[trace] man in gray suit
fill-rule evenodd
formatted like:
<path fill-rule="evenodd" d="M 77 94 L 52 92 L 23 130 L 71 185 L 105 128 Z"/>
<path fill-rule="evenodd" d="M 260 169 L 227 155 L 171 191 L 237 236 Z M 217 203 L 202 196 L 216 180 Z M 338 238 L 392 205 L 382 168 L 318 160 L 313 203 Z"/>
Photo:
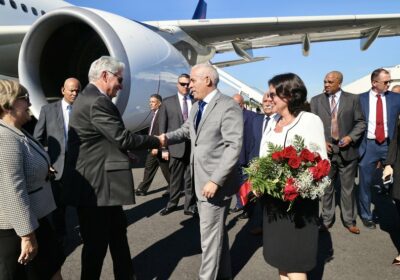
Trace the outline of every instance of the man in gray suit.
<path fill-rule="evenodd" d="M 327 188 L 322 199 L 322 223 L 320 229 L 325 232 L 333 225 L 335 214 L 335 181 L 339 180 L 341 188 L 341 208 L 344 225 L 348 229 L 350 233 L 359 234 L 360 230 L 356 225 L 356 206 L 354 188 L 354 181 L 357 169 L 358 159 L 358 147 L 366 126 L 360 104 L 358 95 L 348 93 L 341 90 L 341 86 L 343 78 L 342 73 L 336 71 L 332 71 L 325 76 L 324 83 L 324 93 L 316 96 L 311 99 L 311 111 L 320 117 L 324 125 L 326 144 L 329 157 L 331 161 L 331 168 L 329 176 L 332 181 L 331 185 Z"/>
<path fill-rule="evenodd" d="M 135 279 L 130 252 L 126 234 L 127 230 L 127 221 L 122 206 L 134 204 L 134 187 L 128 151 L 138 149 L 147 149 L 159 147 L 159 141 L 155 136 L 133 134 L 125 128 L 120 112 L 112 100 L 123 87 L 124 64 L 113 57 L 103 56 L 92 63 L 89 72 L 89 83 L 77 98 L 70 118 L 69 127 L 67 163 L 66 186 L 63 190 L 63 197 L 68 205 L 76 206 L 79 220 L 81 236 L 83 241 L 81 279 L 100 279 L 103 261 L 109 247 L 113 262 L 113 267 L 115 279 Z"/>
<path fill-rule="evenodd" d="M 238 172 L 238 160 L 241 149 L 243 137 L 243 122 L 242 111 L 236 102 L 231 98 L 221 94 L 217 88 L 219 77 L 217 71 L 209 64 L 200 64 L 193 67 L 190 76 L 190 88 L 195 98 L 199 101 L 194 103 L 187 121 L 178 129 L 161 136 L 161 142 L 167 142 L 171 144 L 191 139 L 191 173 L 194 182 L 200 221 L 200 226 L 202 253 L 202 261 L 199 274 L 199 279 L 232 279 L 228 238 L 225 223 L 232 195 L 238 191 L 240 180 Z"/>
<path fill-rule="evenodd" d="M 56 102 L 45 105 L 41 108 L 39 118 L 34 131 L 34 136 L 42 145 L 46 147 L 53 167 L 56 171 L 55 175 L 55 179 L 52 183 L 52 190 L 56 202 L 57 208 L 52 214 L 52 222 L 59 237 L 65 236 L 66 232 L 65 217 L 65 207 L 60 198 L 63 181 L 62 179 L 63 175 L 68 131 L 69 117 L 72 110 L 72 106 L 81 88 L 80 82 L 75 78 L 68 78 L 65 81 L 61 91 L 63 98 Z"/>

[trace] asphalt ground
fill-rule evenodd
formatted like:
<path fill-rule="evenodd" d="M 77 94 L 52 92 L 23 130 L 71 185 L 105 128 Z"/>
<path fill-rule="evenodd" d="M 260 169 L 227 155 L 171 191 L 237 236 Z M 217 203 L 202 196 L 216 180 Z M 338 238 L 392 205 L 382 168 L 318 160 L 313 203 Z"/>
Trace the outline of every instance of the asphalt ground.
<path fill-rule="evenodd" d="M 166 216 L 159 215 L 159 211 L 166 205 L 167 199 L 162 197 L 166 183 L 159 170 L 147 196 L 137 197 L 137 204 L 125 208 L 129 226 L 127 232 L 133 263 L 138 279 L 197 279 L 201 258 L 200 237 L 199 232 L 198 219 L 183 215 L 183 197 L 181 198 L 179 210 Z M 373 194 L 375 213 L 379 220 L 376 230 L 366 229 L 358 219 L 358 225 L 361 230 L 361 234 L 355 235 L 348 232 L 341 223 L 339 207 L 337 207 L 337 218 L 335 223 L 328 233 L 321 233 L 319 237 L 318 264 L 316 268 L 308 274 L 309 279 L 316 279 L 385 280 L 400 279 L 400 266 L 391 265 L 393 258 L 399 253 L 396 248 L 400 249 L 400 223 L 393 203 L 388 195 L 378 195 L 374 189 Z M 252 235 L 249 231 L 253 226 L 252 221 L 237 219 L 238 214 L 229 214 L 227 221 L 229 232 L 230 249 L 234 279 L 249 279 L 253 280 L 264 279 L 279 279 L 277 270 L 266 263 L 262 254 L 262 237 Z M 81 246 L 74 209 L 68 208 L 68 227 L 67 252 L 68 256 L 62 270 L 64 279 L 79 279 L 81 267 L 80 262 Z M 104 262 L 101 279 L 114 279 L 111 258 L 109 252 Z M 143 168 L 134 168 L 133 172 L 136 186 L 140 183 L 143 175 Z M 232 203 L 236 201 L 234 197 Z"/>

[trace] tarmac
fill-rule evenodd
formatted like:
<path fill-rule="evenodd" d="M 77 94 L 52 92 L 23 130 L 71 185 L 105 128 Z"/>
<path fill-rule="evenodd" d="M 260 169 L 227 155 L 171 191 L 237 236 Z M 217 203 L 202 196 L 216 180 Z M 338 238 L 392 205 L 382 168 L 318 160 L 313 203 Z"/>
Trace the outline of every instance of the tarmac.
<path fill-rule="evenodd" d="M 165 216 L 159 215 L 159 211 L 165 207 L 168 199 L 161 197 L 165 190 L 166 183 L 159 170 L 147 196 L 136 197 L 136 204 L 125 208 L 129 226 L 127 232 L 132 260 L 138 280 L 152 279 L 198 279 L 198 272 L 201 261 L 201 252 L 198 219 L 183 215 L 183 197 L 181 198 L 179 210 Z M 392 261 L 400 249 L 400 223 L 393 203 L 388 195 L 378 195 L 374 190 L 373 195 L 375 214 L 379 222 L 375 230 L 368 229 L 363 226 L 361 220 L 357 219 L 357 224 L 362 232 L 358 235 L 352 234 L 341 224 L 339 207 L 337 207 L 337 220 L 329 232 L 320 233 L 319 238 L 318 263 L 316 268 L 308 274 L 308 279 L 343 280 L 387 280 L 400 279 L 400 266 L 392 266 Z M 233 275 L 234 279 L 243 280 L 279 279 L 278 271 L 264 261 L 262 250 L 262 236 L 253 236 L 249 231 L 253 226 L 252 221 L 237 219 L 238 213 L 229 215 L 227 221 L 229 236 Z M 80 262 L 81 246 L 74 208 L 68 208 L 68 227 L 67 252 L 68 256 L 62 268 L 63 279 L 79 279 L 81 267 Z M 103 265 L 101 279 L 114 279 L 111 257 L 108 253 Z M 140 182 L 143 175 L 143 168 L 134 168 L 133 173 L 136 187 Z"/>

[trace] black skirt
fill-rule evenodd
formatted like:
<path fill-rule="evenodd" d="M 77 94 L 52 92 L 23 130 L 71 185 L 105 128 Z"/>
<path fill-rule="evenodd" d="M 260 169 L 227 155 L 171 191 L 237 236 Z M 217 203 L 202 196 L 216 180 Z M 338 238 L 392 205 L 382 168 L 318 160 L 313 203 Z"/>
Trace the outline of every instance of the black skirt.
<path fill-rule="evenodd" d="M 38 244 L 38 253 L 33 260 L 26 265 L 19 264 L 17 261 L 21 251 L 21 239 L 13 229 L 5 230 L 0 230 L 0 279 L 13 279 L 42 280 L 50 279 L 61 267 L 65 260 L 65 256 L 63 252 L 62 244 L 58 240 L 55 233 L 46 216 L 45 218 L 39 220 L 39 227 L 35 230 L 35 234 Z"/>
<path fill-rule="evenodd" d="M 289 203 L 274 198 L 266 194 L 262 199 L 264 205 L 263 222 L 263 252 L 266 262 L 284 272 L 306 272 L 312 270 L 316 265 L 317 261 L 318 239 L 318 200 L 301 199 L 297 199 L 294 203 L 291 210 L 287 212 Z"/>

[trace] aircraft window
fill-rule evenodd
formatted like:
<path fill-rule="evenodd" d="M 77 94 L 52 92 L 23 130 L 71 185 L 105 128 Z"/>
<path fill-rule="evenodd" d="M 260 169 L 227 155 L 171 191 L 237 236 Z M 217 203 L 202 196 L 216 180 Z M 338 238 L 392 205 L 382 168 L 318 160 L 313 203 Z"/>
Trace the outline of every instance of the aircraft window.
<path fill-rule="evenodd" d="M 0 0 L 0 4 L 3 5 L 5 5 L 5 1 L 4 0 Z"/>
<path fill-rule="evenodd" d="M 28 10 L 25 4 L 21 4 L 21 7 L 23 11 L 27 13 L 28 11 Z"/>
<path fill-rule="evenodd" d="M 9 1 L 11 6 L 15 9 L 17 9 L 17 5 L 15 1 L 11 0 Z"/>
<path fill-rule="evenodd" d="M 44 15 L 45 15 L 46 12 L 42 10 L 41 9 L 41 14 Z"/>
<path fill-rule="evenodd" d="M 38 13 L 36 9 L 37 8 L 32 7 L 31 9 L 33 14 L 36 16 L 38 15 Z"/>

